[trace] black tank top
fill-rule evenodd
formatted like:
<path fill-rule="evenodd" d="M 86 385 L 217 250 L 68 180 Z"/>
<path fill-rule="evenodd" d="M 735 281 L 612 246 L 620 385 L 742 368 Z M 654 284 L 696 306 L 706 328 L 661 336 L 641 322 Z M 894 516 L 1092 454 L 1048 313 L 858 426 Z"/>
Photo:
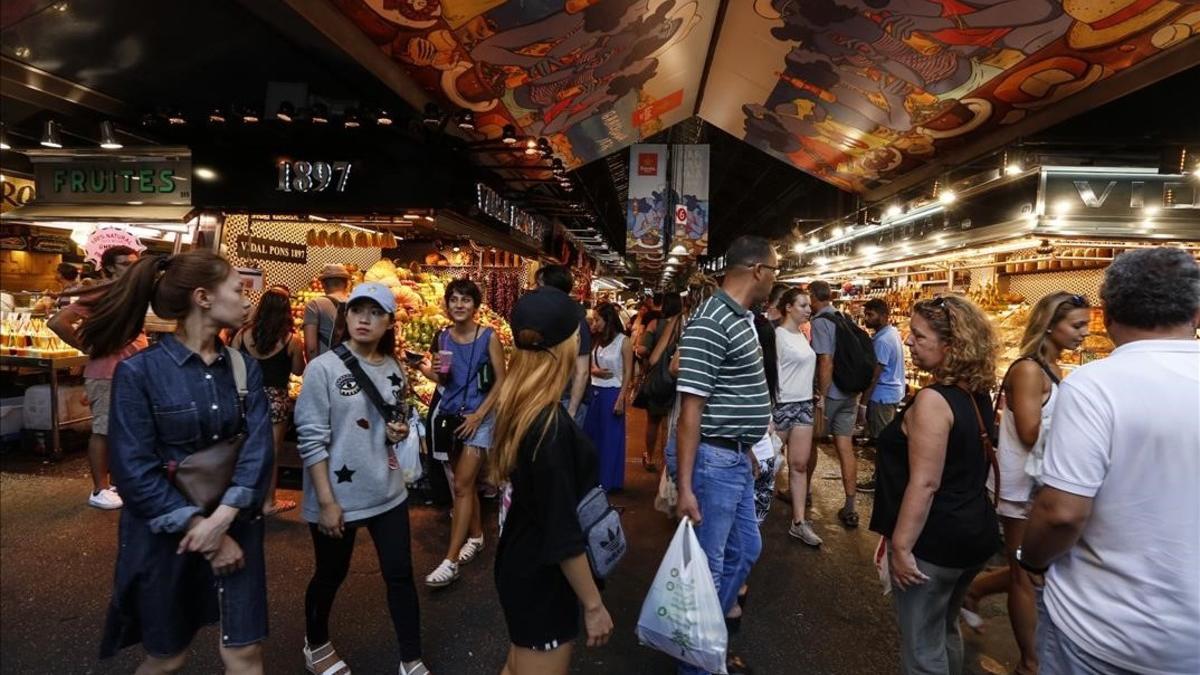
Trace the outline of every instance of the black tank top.
<path fill-rule="evenodd" d="M 931 385 L 950 405 L 954 419 L 948 438 L 944 468 L 940 485 L 934 496 L 926 523 L 912 550 L 917 558 L 941 566 L 962 569 L 983 565 L 1001 546 L 996 514 L 987 496 L 986 479 L 991 467 L 980 439 L 976 414 L 967 393 L 957 386 Z M 887 426 L 878 439 L 877 484 L 870 529 L 891 539 L 909 477 L 908 440 L 901 426 L 904 416 L 903 411 Z M 973 394 L 983 420 L 993 420 L 992 404 L 988 394 Z"/>
<path fill-rule="evenodd" d="M 263 376 L 263 387 L 287 388 L 292 364 L 292 359 L 287 344 L 273 355 L 266 358 L 259 358 L 250 352 L 243 342 L 242 351 L 258 362 Z"/>

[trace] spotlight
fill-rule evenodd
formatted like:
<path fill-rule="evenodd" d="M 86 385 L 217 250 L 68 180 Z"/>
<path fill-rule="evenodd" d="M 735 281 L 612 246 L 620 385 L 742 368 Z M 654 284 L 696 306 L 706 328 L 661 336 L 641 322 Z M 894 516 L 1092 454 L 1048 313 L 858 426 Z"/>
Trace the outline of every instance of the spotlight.
<path fill-rule="evenodd" d="M 209 113 L 208 120 L 211 123 L 218 124 L 222 124 L 226 122 L 226 116 L 220 107 L 216 107 Z"/>
<path fill-rule="evenodd" d="M 393 120 L 390 114 L 385 109 L 381 109 L 377 112 L 376 123 L 379 126 L 390 126 L 393 124 Z"/>
<path fill-rule="evenodd" d="M 423 123 L 428 126 L 435 127 L 441 124 L 442 120 L 441 112 L 436 103 L 430 102 L 425 105 L 424 110 Z"/>
<path fill-rule="evenodd" d="M 206 181 L 214 181 L 217 177 L 216 172 L 210 168 L 204 167 L 196 167 L 193 172 L 196 178 Z"/>
<path fill-rule="evenodd" d="M 1005 174 L 1009 176 L 1013 176 L 1021 174 L 1024 170 L 1022 166 L 1019 162 L 1014 161 L 1007 164 L 1004 170 Z"/>
<path fill-rule="evenodd" d="M 59 124 L 53 120 L 48 120 L 44 126 L 44 132 L 40 142 L 43 147 L 58 149 L 63 148 L 61 137 L 59 130 Z"/>
<path fill-rule="evenodd" d="M 512 145 L 518 142 L 515 125 L 504 125 L 501 140 L 505 145 Z"/>
<path fill-rule="evenodd" d="M 537 141 L 531 138 L 526 141 L 524 155 L 531 156 L 539 154 L 539 151 Z"/>
<path fill-rule="evenodd" d="M 174 109 L 168 113 L 167 118 L 168 123 L 173 126 L 177 126 L 186 124 L 186 119 L 183 112 L 178 109 Z"/>
<path fill-rule="evenodd" d="M 124 146 L 117 140 L 112 122 L 105 120 L 100 123 L 100 147 L 104 149 L 113 150 L 121 149 Z"/>
<path fill-rule="evenodd" d="M 343 124 L 345 129 L 355 129 L 360 127 L 360 123 L 357 110 L 354 108 L 348 108 L 343 115 Z"/>
<path fill-rule="evenodd" d="M 284 101 L 280 103 L 276 116 L 279 121 L 286 123 L 292 123 L 295 112 L 293 104 L 287 101 Z"/>
<path fill-rule="evenodd" d="M 10 150 L 12 147 L 9 140 L 6 129 L 6 125 L 0 122 L 0 150 Z"/>
<path fill-rule="evenodd" d="M 260 115 L 253 109 L 248 107 L 243 109 L 242 116 L 242 122 L 246 124 L 257 124 L 260 120 Z"/>
<path fill-rule="evenodd" d="M 894 204 L 887 208 L 886 215 L 889 218 L 894 218 L 902 214 L 903 210 L 901 206 L 897 204 Z"/>
<path fill-rule="evenodd" d="M 845 227 L 839 226 L 834 228 L 832 232 L 833 238 L 839 238 L 843 237 L 846 233 Z"/>
<path fill-rule="evenodd" d="M 311 122 L 315 124 L 327 124 L 329 121 L 327 104 L 321 103 L 317 103 L 312 106 Z"/>
<path fill-rule="evenodd" d="M 942 204 L 947 205 L 954 203 L 957 199 L 956 193 L 953 190 L 948 189 L 940 191 L 938 198 Z"/>
<path fill-rule="evenodd" d="M 468 110 L 464 110 L 459 115 L 457 125 L 461 130 L 468 131 L 473 131 L 475 128 L 475 119 L 472 111 Z"/>
<path fill-rule="evenodd" d="M 793 250 L 797 255 L 801 255 L 806 251 L 806 246 L 803 242 L 799 242 L 794 245 Z"/>

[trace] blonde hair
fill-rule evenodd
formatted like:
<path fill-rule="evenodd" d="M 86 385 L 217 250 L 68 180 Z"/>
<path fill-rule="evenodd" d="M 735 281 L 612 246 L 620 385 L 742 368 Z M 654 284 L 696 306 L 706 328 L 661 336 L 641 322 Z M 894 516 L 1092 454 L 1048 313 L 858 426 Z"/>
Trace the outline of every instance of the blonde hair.
<path fill-rule="evenodd" d="M 996 384 L 996 362 L 999 346 L 997 334 L 991 322 L 981 309 L 970 300 L 962 296 L 953 295 L 918 301 L 913 308 L 913 314 L 922 316 L 947 346 L 945 358 L 933 374 L 939 383 L 945 385 L 962 385 L 974 393 L 989 392 Z"/>
<path fill-rule="evenodd" d="M 1046 296 L 1037 302 L 1031 312 L 1023 335 L 1020 342 L 1020 356 L 1041 360 L 1042 356 L 1041 351 L 1049 332 L 1072 311 L 1076 309 L 1088 309 L 1089 305 L 1083 297 L 1063 291 L 1059 291 Z"/>
<path fill-rule="evenodd" d="M 507 365 L 506 374 L 499 393 L 496 409 L 496 425 L 490 471 L 492 480 L 498 484 L 508 479 L 516 465 L 520 446 L 538 416 L 548 408 L 558 405 L 573 373 L 579 346 L 579 336 L 577 331 L 573 336 L 548 350 L 517 349 Z M 556 416 L 548 415 L 540 434 L 544 438 Z"/>

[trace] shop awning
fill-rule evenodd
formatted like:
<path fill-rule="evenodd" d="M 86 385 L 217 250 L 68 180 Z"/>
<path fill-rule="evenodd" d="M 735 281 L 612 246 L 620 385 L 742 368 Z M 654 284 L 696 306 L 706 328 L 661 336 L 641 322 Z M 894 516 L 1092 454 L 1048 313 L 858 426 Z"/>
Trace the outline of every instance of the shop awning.
<path fill-rule="evenodd" d="M 87 205 L 39 204 L 33 203 L 0 215 L 0 221 L 7 223 L 37 223 L 61 221 L 151 223 L 183 224 L 189 220 L 196 207 L 189 205 Z"/>

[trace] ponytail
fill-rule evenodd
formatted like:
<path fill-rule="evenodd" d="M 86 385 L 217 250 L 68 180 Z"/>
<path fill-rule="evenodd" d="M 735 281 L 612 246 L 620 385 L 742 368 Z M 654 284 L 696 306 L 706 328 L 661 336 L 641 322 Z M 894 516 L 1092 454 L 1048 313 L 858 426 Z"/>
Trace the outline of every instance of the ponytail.
<path fill-rule="evenodd" d="M 227 278 L 232 268 L 228 262 L 213 252 L 205 250 L 195 250 L 173 256 L 153 256 L 142 258 L 112 284 L 107 293 L 94 304 L 92 313 L 79 331 L 81 341 L 91 358 L 98 358 L 118 352 L 143 331 L 147 309 L 151 307 L 159 318 L 178 321 L 186 318 L 192 309 L 191 294 L 197 288 L 214 289 Z"/>

